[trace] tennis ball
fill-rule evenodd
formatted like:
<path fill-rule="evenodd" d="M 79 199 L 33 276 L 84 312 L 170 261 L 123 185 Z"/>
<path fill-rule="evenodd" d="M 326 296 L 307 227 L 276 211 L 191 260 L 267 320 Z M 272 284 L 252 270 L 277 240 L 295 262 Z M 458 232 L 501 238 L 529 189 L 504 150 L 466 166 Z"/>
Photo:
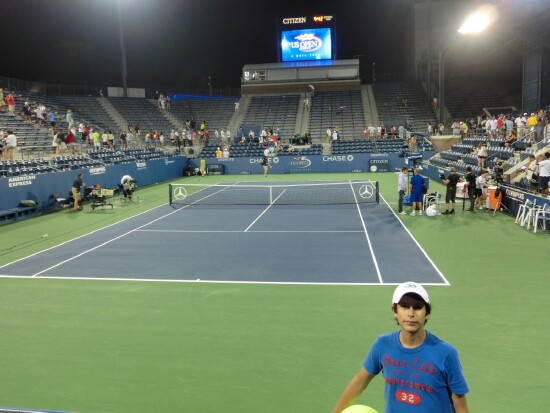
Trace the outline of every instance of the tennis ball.
<path fill-rule="evenodd" d="M 342 411 L 341 413 L 378 413 L 376 410 L 368 406 L 364 405 L 351 405 Z"/>

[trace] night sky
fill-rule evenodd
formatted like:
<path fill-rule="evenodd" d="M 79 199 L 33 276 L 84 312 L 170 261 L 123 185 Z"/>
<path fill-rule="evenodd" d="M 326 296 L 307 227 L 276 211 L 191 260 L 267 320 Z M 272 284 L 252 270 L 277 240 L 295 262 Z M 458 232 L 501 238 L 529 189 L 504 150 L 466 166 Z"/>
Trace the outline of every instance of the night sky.
<path fill-rule="evenodd" d="M 176 87 L 206 87 L 210 75 L 214 87 L 239 87 L 243 64 L 277 62 L 276 18 L 319 14 L 330 14 L 336 17 L 338 59 L 347 59 L 362 55 L 363 69 L 369 69 L 375 61 L 377 72 L 398 72 L 404 62 L 405 22 L 410 14 L 412 0 L 343 0 L 335 1 L 315 0 L 121 0 L 127 60 L 128 86 L 155 87 L 169 85 Z M 120 86 L 122 83 L 117 0 L 0 0 L 1 54 L 0 76 L 53 83 Z"/>

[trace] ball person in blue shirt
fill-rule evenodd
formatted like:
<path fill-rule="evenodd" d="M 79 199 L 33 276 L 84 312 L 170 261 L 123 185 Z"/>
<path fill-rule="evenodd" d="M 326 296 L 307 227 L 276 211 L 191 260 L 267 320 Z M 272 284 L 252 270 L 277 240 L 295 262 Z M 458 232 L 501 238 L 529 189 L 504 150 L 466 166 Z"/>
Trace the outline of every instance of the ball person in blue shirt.
<path fill-rule="evenodd" d="M 469 413 L 466 396 L 469 390 L 463 375 L 457 351 L 454 347 L 440 339 L 425 329 L 425 325 L 430 317 L 431 305 L 428 293 L 420 284 L 413 282 L 405 282 L 396 288 L 393 295 L 392 308 L 394 318 L 400 327 L 398 331 L 377 337 L 360 370 L 351 380 L 345 389 L 332 413 L 339 413 L 354 402 L 370 383 L 373 378 L 381 372 L 385 382 L 385 413 Z"/>

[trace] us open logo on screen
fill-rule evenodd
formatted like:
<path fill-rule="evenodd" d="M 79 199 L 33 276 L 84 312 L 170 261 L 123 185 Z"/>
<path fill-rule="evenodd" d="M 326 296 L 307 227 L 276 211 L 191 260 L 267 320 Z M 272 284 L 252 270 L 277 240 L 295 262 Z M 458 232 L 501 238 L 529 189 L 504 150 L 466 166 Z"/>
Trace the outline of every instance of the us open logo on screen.
<path fill-rule="evenodd" d="M 293 37 L 298 41 L 291 42 L 291 48 L 296 49 L 302 52 L 312 52 L 320 49 L 323 45 L 323 41 L 313 33 L 306 33 Z"/>

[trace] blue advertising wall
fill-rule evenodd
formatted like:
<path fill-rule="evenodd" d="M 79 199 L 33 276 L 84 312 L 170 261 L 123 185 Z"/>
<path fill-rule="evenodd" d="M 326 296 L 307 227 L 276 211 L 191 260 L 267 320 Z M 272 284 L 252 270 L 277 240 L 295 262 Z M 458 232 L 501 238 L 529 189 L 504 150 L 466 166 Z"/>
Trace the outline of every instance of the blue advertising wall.
<path fill-rule="evenodd" d="M 18 207 L 21 200 L 33 200 L 43 205 L 47 204 L 52 201 L 54 192 L 64 198 L 68 198 L 72 184 L 78 172 L 83 172 L 83 181 L 88 187 L 97 184 L 109 188 L 117 188 L 123 175 L 129 175 L 136 179 L 139 186 L 147 185 L 183 176 L 183 171 L 187 163 L 187 157 L 173 157 L 164 159 L 144 161 L 83 169 L 44 174 L 30 174 L 18 176 L 0 178 L 0 210 L 4 210 Z"/>
<path fill-rule="evenodd" d="M 409 166 L 403 157 L 399 157 L 397 153 L 380 154 L 359 153 L 355 154 L 323 155 L 299 155 L 293 156 L 289 155 L 272 157 L 268 159 L 271 166 L 269 174 L 304 173 L 347 172 L 367 172 L 398 171 L 404 166 Z M 223 165 L 225 173 L 233 175 L 244 174 L 258 174 L 263 173 L 260 157 L 241 157 L 237 158 L 206 158 L 206 165 Z M 423 157 L 427 159 L 435 152 L 424 152 Z M 199 164 L 199 159 L 195 158 L 191 162 L 196 168 Z"/>

